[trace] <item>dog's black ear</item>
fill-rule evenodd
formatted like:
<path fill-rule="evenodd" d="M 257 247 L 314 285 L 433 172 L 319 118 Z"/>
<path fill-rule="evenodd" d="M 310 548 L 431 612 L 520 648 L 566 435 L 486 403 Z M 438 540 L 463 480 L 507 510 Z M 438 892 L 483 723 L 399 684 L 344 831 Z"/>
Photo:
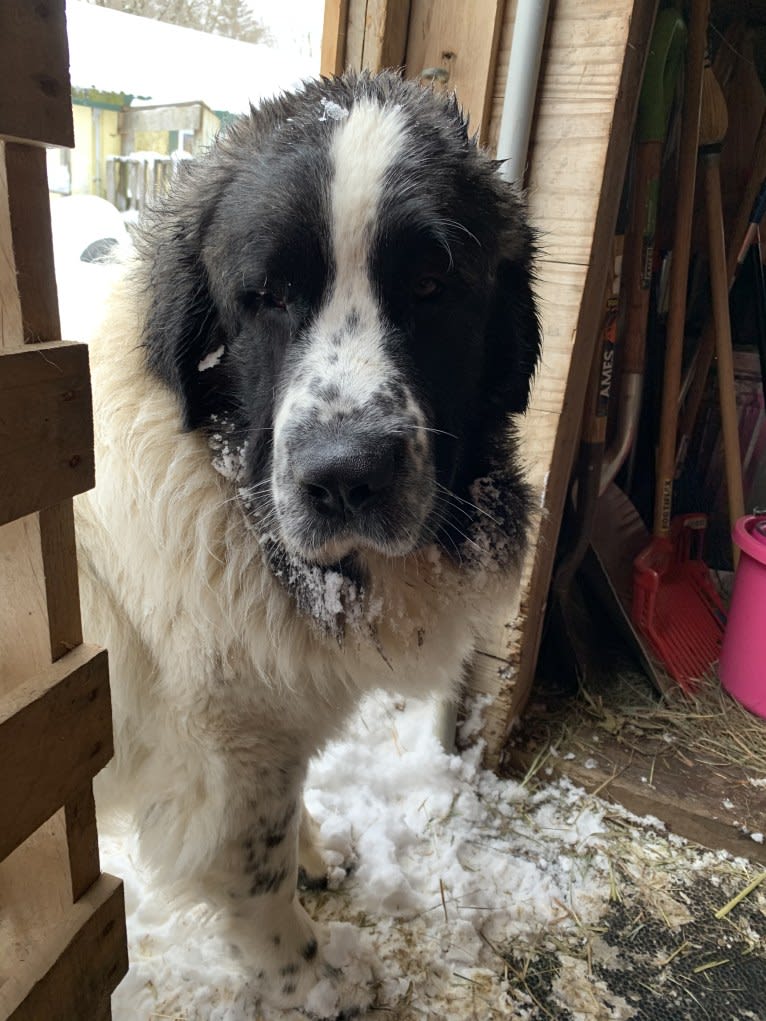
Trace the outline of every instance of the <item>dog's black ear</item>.
<path fill-rule="evenodd" d="M 485 394 L 489 410 L 499 416 L 510 413 L 523 413 L 527 409 L 531 386 L 540 356 L 541 344 L 540 329 L 533 289 L 532 262 L 533 252 L 531 234 L 525 227 L 519 235 L 515 233 L 498 265 L 487 331 L 487 349 Z"/>
<path fill-rule="evenodd" d="M 200 362 L 224 344 L 224 331 L 208 283 L 207 273 L 202 257 L 205 215 L 198 205 L 192 217 L 184 216 L 178 209 L 159 211 L 147 222 L 140 245 L 150 267 L 147 282 L 149 303 L 143 338 L 149 366 L 176 394 L 180 403 L 184 429 L 197 428 L 209 414 L 211 389 L 215 383 L 215 371 L 199 371 Z"/>

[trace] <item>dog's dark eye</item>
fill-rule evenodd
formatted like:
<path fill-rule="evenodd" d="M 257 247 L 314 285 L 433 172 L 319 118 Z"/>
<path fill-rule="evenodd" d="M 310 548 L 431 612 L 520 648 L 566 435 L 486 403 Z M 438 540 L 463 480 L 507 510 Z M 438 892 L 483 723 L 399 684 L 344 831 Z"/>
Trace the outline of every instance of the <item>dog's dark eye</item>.
<path fill-rule="evenodd" d="M 427 275 L 422 275 L 414 279 L 412 286 L 412 291 L 413 297 L 419 300 L 424 300 L 435 297 L 443 291 L 443 281 L 438 277 Z"/>
<path fill-rule="evenodd" d="M 251 313 L 255 313 L 259 310 L 268 308 L 283 311 L 287 310 L 287 298 L 285 293 L 272 290 L 255 289 L 243 292 L 240 296 L 240 303 L 243 309 Z"/>

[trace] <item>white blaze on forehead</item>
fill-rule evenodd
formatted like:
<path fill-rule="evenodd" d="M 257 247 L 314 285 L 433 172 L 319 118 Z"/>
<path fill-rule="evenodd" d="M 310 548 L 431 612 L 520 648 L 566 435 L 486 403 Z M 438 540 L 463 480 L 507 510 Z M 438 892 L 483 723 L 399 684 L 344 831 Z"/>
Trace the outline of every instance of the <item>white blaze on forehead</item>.
<path fill-rule="evenodd" d="M 361 100 L 352 107 L 347 117 L 337 122 L 331 145 L 330 225 L 333 271 L 329 293 L 311 329 L 311 341 L 301 361 L 302 384 L 287 388 L 275 419 L 275 441 L 288 420 L 303 409 L 317 405 L 309 386 L 311 378 L 334 384 L 339 396 L 319 409 L 320 417 L 332 417 L 335 413 L 363 406 L 372 396 L 393 379 L 395 372 L 384 346 L 385 323 L 370 277 L 371 248 L 376 234 L 387 173 L 406 144 L 406 120 L 399 106 L 382 106 L 370 100 Z"/>
<path fill-rule="evenodd" d="M 332 149 L 333 177 L 331 193 L 332 242 L 336 276 L 330 307 L 337 302 L 357 300 L 367 305 L 374 304 L 369 278 L 369 257 L 387 172 L 396 159 L 405 142 L 405 121 L 400 107 L 382 107 L 369 101 L 355 105 L 348 119 L 336 132 Z"/>

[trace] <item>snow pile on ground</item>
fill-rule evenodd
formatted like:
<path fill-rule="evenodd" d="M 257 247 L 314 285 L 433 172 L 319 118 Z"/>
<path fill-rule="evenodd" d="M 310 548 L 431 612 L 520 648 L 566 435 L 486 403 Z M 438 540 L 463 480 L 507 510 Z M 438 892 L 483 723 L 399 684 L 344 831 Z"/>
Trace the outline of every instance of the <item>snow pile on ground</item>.
<path fill-rule="evenodd" d="M 533 793 L 480 769 L 478 747 L 460 756 L 447 756 L 436 742 L 430 720 L 433 706 L 412 704 L 402 710 L 391 698 L 377 696 L 367 701 L 344 741 L 334 744 L 311 769 L 306 800 L 338 862 L 353 856 L 358 866 L 337 890 L 303 897 L 314 917 L 336 922 L 334 940 L 339 947 L 358 936 L 348 923 L 360 926 L 377 962 L 376 1007 L 395 1011 L 394 1017 L 472 1017 L 480 1002 L 479 1017 L 508 1016 L 507 957 L 518 939 L 527 944 L 543 931 L 566 930 L 597 920 L 609 896 L 609 862 L 601 852 L 602 820 L 597 804 L 564 782 Z M 131 969 L 114 997 L 114 1021 L 143 1021 L 163 1017 L 195 1021 L 253 1021 L 253 996 L 220 945 L 201 908 L 181 909 L 168 904 L 140 868 L 128 829 L 102 834 L 103 868 L 125 878 Z"/>

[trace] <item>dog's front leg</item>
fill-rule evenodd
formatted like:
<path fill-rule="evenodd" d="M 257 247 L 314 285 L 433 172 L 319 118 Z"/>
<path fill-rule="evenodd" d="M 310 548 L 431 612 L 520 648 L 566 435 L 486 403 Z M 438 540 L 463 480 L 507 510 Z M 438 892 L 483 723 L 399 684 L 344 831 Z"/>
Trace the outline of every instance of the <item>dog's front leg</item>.
<path fill-rule="evenodd" d="M 209 877 L 208 896 L 222 908 L 226 937 L 240 961 L 252 973 L 259 996 L 271 1006 L 301 1009 L 308 1017 L 323 1018 L 347 1017 L 370 1002 L 369 971 L 357 958 L 349 969 L 342 966 L 345 962 L 327 959 L 328 940 L 325 932 L 312 921 L 297 897 L 299 831 L 301 827 L 302 797 L 300 788 L 297 784 L 286 797 L 257 797 L 250 820 L 238 836 L 222 851 Z"/>

